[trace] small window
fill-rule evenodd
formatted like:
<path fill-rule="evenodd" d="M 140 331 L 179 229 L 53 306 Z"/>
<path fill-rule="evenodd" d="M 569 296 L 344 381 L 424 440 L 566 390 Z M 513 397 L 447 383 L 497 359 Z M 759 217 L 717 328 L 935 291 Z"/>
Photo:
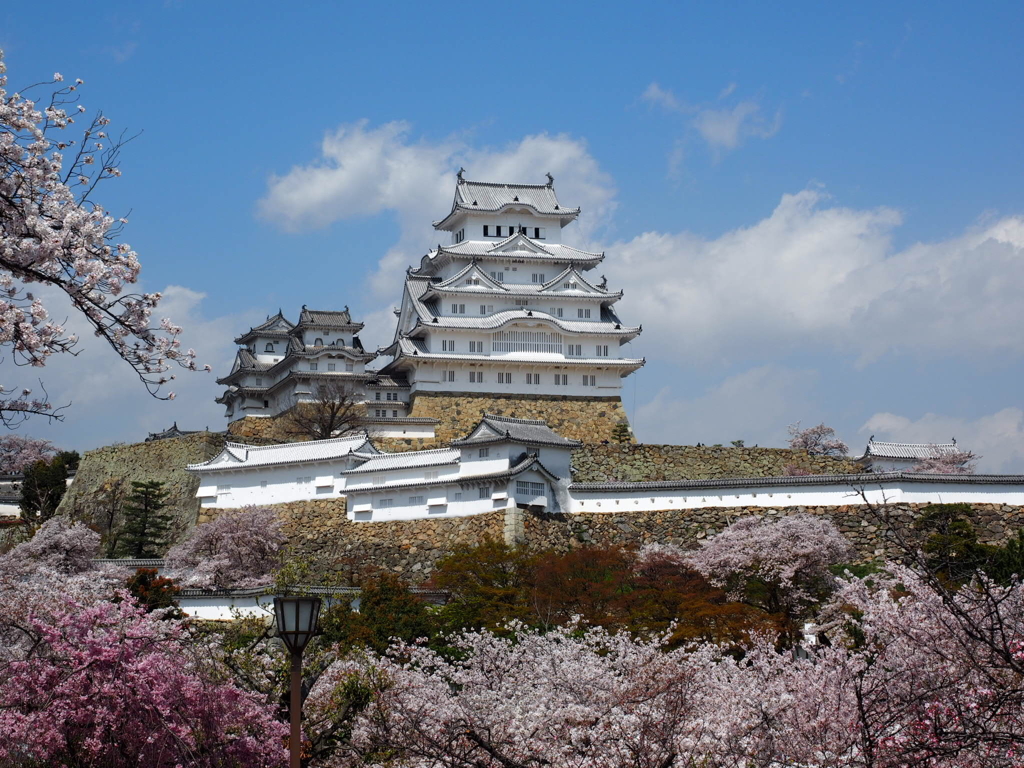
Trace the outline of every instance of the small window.
<path fill-rule="evenodd" d="M 393 507 L 394 502 L 394 498 L 381 498 L 378 503 L 378 508 L 383 509 L 387 509 Z"/>
<path fill-rule="evenodd" d="M 490 271 L 490 276 L 494 279 L 498 281 L 504 281 L 504 273 L 500 271 Z"/>
<path fill-rule="evenodd" d="M 429 470 L 424 473 L 424 480 L 430 481 L 437 480 L 439 476 L 438 470 Z"/>
<path fill-rule="evenodd" d="M 484 342 L 480 341 L 469 341 L 469 349 L 470 353 L 484 353 Z"/>
<path fill-rule="evenodd" d="M 336 371 L 336 364 L 334 363 L 328 363 L 327 366 L 327 370 L 330 372 Z"/>
<path fill-rule="evenodd" d="M 568 352 L 568 356 L 582 356 L 582 344 L 567 344 Z"/>
<path fill-rule="evenodd" d="M 455 382 L 456 380 L 456 371 L 452 370 L 442 372 L 442 381 Z"/>
<path fill-rule="evenodd" d="M 345 370 L 346 372 L 350 372 L 354 371 L 354 364 L 352 363 L 346 363 L 345 366 Z"/>
<path fill-rule="evenodd" d="M 310 362 L 309 365 L 309 370 L 312 371 L 317 371 L 318 369 L 318 363 L 314 362 Z"/>
<path fill-rule="evenodd" d="M 375 400 L 381 400 L 381 394 L 379 391 L 375 393 Z"/>
<path fill-rule="evenodd" d="M 267 343 L 265 348 L 265 352 L 269 353 L 273 353 L 275 351 L 274 349 L 274 345 L 271 343 Z"/>
<path fill-rule="evenodd" d="M 589 308 L 584 309 L 579 307 L 578 312 L 578 318 L 585 319 L 589 319 L 591 316 L 591 309 Z"/>
<path fill-rule="evenodd" d="M 528 306 L 529 302 L 527 299 L 516 299 L 515 301 L 515 305 L 518 306 Z"/>
<path fill-rule="evenodd" d="M 392 412 L 392 416 L 393 418 L 397 418 L 398 416 L 398 412 L 397 410 L 393 410 Z"/>
<path fill-rule="evenodd" d="M 478 458 L 485 458 L 489 457 L 489 447 L 482 447 L 478 449 Z"/>
<path fill-rule="evenodd" d="M 314 341 L 314 346 L 323 346 L 323 339 L 321 338 L 316 338 Z"/>
<path fill-rule="evenodd" d="M 542 283 L 546 282 L 544 273 L 532 273 L 532 283 Z"/>
<path fill-rule="evenodd" d="M 270 405 L 269 400 L 264 399 L 263 402 L 263 407 L 265 408 L 269 408 Z"/>
<path fill-rule="evenodd" d="M 465 304 L 451 304 L 451 310 L 452 314 L 465 314 Z"/>
<path fill-rule="evenodd" d="M 517 496 L 532 497 L 543 496 L 545 491 L 544 484 L 535 482 L 516 480 L 516 492 Z"/>
<path fill-rule="evenodd" d="M 534 228 L 534 239 L 545 239 L 546 228 Z"/>
<path fill-rule="evenodd" d="M 527 384 L 540 385 L 540 373 L 527 373 L 526 376 Z"/>
<path fill-rule="evenodd" d="M 424 502 L 424 496 L 410 496 L 407 503 L 411 506 L 422 505 Z"/>
<path fill-rule="evenodd" d="M 550 313 L 553 317 L 563 318 L 563 310 L 562 306 L 557 308 L 551 308 Z"/>
<path fill-rule="evenodd" d="M 470 371 L 469 375 L 469 379 L 471 383 L 483 383 L 484 379 L 483 372 L 481 371 Z"/>
<path fill-rule="evenodd" d="M 264 480 L 263 479 L 260 483 L 260 485 L 261 489 L 265 489 L 268 485 L 268 481 Z"/>
<path fill-rule="evenodd" d="M 487 499 L 491 497 L 491 489 L 489 486 L 485 486 L 478 489 L 480 499 Z"/>
<path fill-rule="evenodd" d="M 564 386 L 568 385 L 568 374 L 554 374 L 554 381 L 555 385 Z"/>
<path fill-rule="evenodd" d="M 262 386 L 263 384 L 263 379 L 258 377 L 257 377 L 255 381 L 256 386 Z"/>
<path fill-rule="evenodd" d="M 596 376 L 584 374 L 582 377 L 582 382 L 583 386 L 592 387 L 596 387 Z"/>
<path fill-rule="evenodd" d="M 392 400 L 397 401 L 398 399 L 398 394 L 394 392 L 388 392 L 387 395 L 387 400 Z"/>
<path fill-rule="evenodd" d="M 487 237 L 491 236 L 489 231 L 490 229 L 489 225 L 484 225 L 483 228 L 483 237 Z"/>
<path fill-rule="evenodd" d="M 386 411 L 379 409 L 375 409 L 375 418 L 380 418 L 384 417 L 385 414 L 386 416 Z"/>
<path fill-rule="evenodd" d="M 323 332 L 324 336 L 329 336 L 331 335 L 331 331 L 329 330 L 324 330 Z"/>
<path fill-rule="evenodd" d="M 462 501 L 463 497 L 462 491 L 458 491 L 453 493 L 453 496 L 452 501 Z"/>
<path fill-rule="evenodd" d="M 503 384 L 508 384 L 512 383 L 512 376 L 510 372 L 498 372 L 498 383 Z"/>
<path fill-rule="evenodd" d="M 609 356 L 609 345 L 596 345 L 596 355 L 599 357 L 605 357 Z"/>
<path fill-rule="evenodd" d="M 442 351 L 450 352 L 454 352 L 456 348 L 455 345 L 455 340 L 442 339 Z"/>

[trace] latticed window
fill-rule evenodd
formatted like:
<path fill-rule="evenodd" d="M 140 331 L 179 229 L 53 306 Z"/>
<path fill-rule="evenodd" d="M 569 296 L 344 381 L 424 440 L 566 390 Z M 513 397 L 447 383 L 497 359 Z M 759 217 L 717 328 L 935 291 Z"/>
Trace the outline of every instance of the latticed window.
<path fill-rule="evenodd" d="M 562 334 L 551 332 L 527 331 L 499 331 L 492 336 L 492 352 L 523 352 L 562 353 L 563 349 Z"/>
<path fill-rule="evenodd" d="M 544 495 L 545 490 L 544 483 L 516 480 L 516 495 L 522 497 L 535 497 Z"/>

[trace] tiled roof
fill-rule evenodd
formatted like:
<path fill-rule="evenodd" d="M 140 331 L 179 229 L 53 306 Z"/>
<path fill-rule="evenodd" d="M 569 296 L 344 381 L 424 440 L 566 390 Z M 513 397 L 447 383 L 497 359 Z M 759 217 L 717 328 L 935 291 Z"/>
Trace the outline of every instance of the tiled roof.
<path fill-rule="evenodd" d="M 574 266 L 570 266 L 551 279 L 543 283 L 521 283 L 499 282 L 494 280 L 475 264 L 471 263 L 450 278 L 430 284 L 424 293 L 436 293 L 474 295 L 529 295 L 536 296 L 543 292 L 547 296 L 559 297 L 566 296 L 574 299 L 617 300 L 623 296 L 621 291 L 613 293 L 592 284 L 583 277 Z M 483 283 L 479 286 L 461 286 L 455 285 L 472 270 L 478 272 Z M 562 287 L 567 281 L 584 287 L 571 288 L 567 289 Z"/>
<path fill-rule="evenodd" d="M 377 452 L 364 433 L 329 439 L 277 445 L 253 446 L 229 442 L 218 456 L 202 463 L 188 465 L 188 471 L 202 471 L 245 468 L 307 462 L 327 461 L 339 458 L 357 451 L 367 453 Z"/>
<path fill-rule="evenodd" d="M 641 333 L 642 327 L 624 326 L 616 322 L 566 320 L 552 316 L 545 312 L 528 308 L 503 310 L 487 316 L 444 317 L 436 315 L 421 302 L 417 301 L 415 307 L 423 325 L 438 328 L 495 330 L 518 321 L 527 320 L 543 320 L 566 332 L 571 333 L 615 336 L 625 340 L 632 339 Z"/>
<path fill-rule="evenodd" d="M 564 438 L 549 427 L 545 421 L 525 419 L 486 414 L 467 438 L 451 441 L 453 446 L 498 442 L 508 440 L 529 444 L 574 447 L 582 445 L 580 441 Z"/>
<path fill-rule="evenodd" d="M 367 387 L 371 389 L 390 389 L 397 388 L 402 389 L 411 387 L 408 382 L 403 376 L 386 374 L 374 372 L 367 372 L 373 374 L 373 378 L 367 381 Z"/>
<path fill-rule="evenodd" d="M 299 326 L 320 326 L 333 328 L 343 326 L 362 328 L 364 324 L 352 322 L 350 313 L 347 306 L 343 311 L 310 310 L 303 306 L 300 313 Z"/>
<path fill-rule="evenodd" d="M 663 481 L 571 483 L 570 490 L 583 492 L 680 490 L 707 490 L 758 487 L 779 487 L 829 485 L 844 485 L 854 489 L 858 486 L 873 486 L 883 483 L 896 482 L 957 484 L 955 483 L 1024 485 L 1024 475 L 978 475 L 964 474 L 948 475 L 902 472 L 848 474 L 743 478 L 687 479 Z"/>
<path fill-rule="evenodd" d="M 905 459 L 925 459 L 933 457 L 958 453 L 960 449 L 955 442 L 939 444 L 920 444 L 876 441 L 870 440 L 866 448 L 863 458 L 871 457 Z"/>
<path fill-rule="evenodd" d="M 604 259 L 604 254 L 584 251 L 561 243 L 541 243 L 531 240 L 530 242 L 538 248 L 537 252 L 525 249 L 519 250 L 500 250 L 506 241 L 494 242 L 474 240 L 468 240 L 458 244 L 441 246 L 435 253 L 444 253 L 456 256 L 494 259 L 499 258 L 534 259 L 548 261 L 583 263 L 597 263 Z"/>
<path fill-rule="evenodd" d="M 434 226 L 440 228 L 455 213 L 460 210 L 488 212 L 497 212 L 508 206 L 525 206 L 542 215 L 554 215 L 570 220 L 576 217 L 580 212 L 580 208 L 562 208 L 558 202 L 552 183 L 544 185 L 516 184 L 468 181 L 460 179 L 457 184 L 451 213 L 440 222 L 436 222 Z"/>
<path fill-rule="evenodd" d="M 460 455 L 459 449 L 447 448 L 428 450 L 378 454 L 367 458 L 366 462 L 351 470 L 345 474 L 359 474 L 385 471 L 390 470 L 448 465 L 458 463 Z"/>
<path fill-rule="evenodd" d="M 283 338 L 296 326 L 288 320 L 287 320 L 280 311 L 276 314 L 268 317 L 265 322 L 252 328 L 234 340 L 236 344 L 244 344 L 247 340 L 258 336 L 268 338 Z"/>

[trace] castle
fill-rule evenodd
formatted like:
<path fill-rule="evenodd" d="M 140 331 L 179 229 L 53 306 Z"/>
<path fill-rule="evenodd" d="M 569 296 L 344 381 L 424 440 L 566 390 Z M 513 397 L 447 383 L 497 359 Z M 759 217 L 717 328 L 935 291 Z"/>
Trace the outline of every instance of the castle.
<path fill-rule="evenodd" d="M 604 254 L 582 251 L 561 242 L 561 229 L 578 219 L 580 209 L 560 205 L 550 173 L 546 184 L 518 184 L 469 181 L 459 171 L 451 211 L 433 227 L 450 239 L 424 255 L 418 267 L 407 269 L 393 342 L 375 353 L 364 350 L 357 334 L 364 325 L 352 322 L 349 312 L 303 310 L 295 324 L 279 313 L 235 339 L 240 346 L 231 373 L 217 381 L 228 388 L 218 399 L 231 421 L 275 417 L 314 399 L 326 381 L 342 382 L 364 399 L 373 436 L 449 440 L 459 437 L 487 410 L 542 419 L 580 439 L 608 439 L 616 425 L 627 423 L 620 396 L 623 378 L 644 365 L 645 360 L 623 356 L 620 349 L 642 331 L 623 323 L 614 309 L 623 293 L 609 290 L 605 281 L 586 277 L 604 258 Z M 393 358 L 379 370 L 367 368 L 379 355 Z"/>

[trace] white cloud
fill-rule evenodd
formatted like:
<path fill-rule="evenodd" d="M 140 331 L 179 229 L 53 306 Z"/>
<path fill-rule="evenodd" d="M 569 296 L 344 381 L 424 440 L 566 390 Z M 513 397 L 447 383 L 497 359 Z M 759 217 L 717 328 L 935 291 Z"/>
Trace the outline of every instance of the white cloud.
<path fill-rule="evenodd" d="M 759 102 L 752 100 L 745 100 L 726 107 L 690 104 L 679 98 L 670 90 L 663 88 L 657 83 L 652 82 L 641 96 L 641 100 L 669 111 L 693 116 L 688 125 L 701 137 L 716 156 L 721 152 L 736 149 L 748 138 L 769 138 L 777 133 L 782 124 L 782 111 L 777 109 L 771 117 L 766 116 Z M 738 85 L 734 82 L 726 86 L 718 95 L 718 102 L 726 99 L 736 91 Z M 679 162 L 674 152 L 670 162 L 670 175 L 678 172 Z"/>
<path fill-rule="evenodd" d="M 997 412 L 974 419 L 961 418 L 929 413 L 916 420 L 886 412 L 873 414 L 859 430 L 863 435 L 874 435 L 876 439 L 926 443 L 946 442 L 955 437 L 961 447 L 982 457 L 979 463 L 979 472 L 1024 472 L 1024 410 L 1018 407 L 1008 407 Z"/>
<path fill-rule="evenodd" d="M 729 444 L 731 440 L 742 439 L 749 445 L 778 445 L 786 437 L 785 425 L 807 417 L 818 375 L 814 370 L 795 370 L 776 365 L 764 365 L 728 377 L 706 394 L 692 399 L 678 399 L 668 386 L 660 390 L 653 400 L 637 408 L 634 427 L 642 442 L 675 444 L 714 443 Z"/>
<path fill-rule="evenodd" d="M 582 221 L 566 234 L 573 235 L 580 246 L 587 247 L 610 218 L 615 205 L 613 181 L 600 168 L 583 141 L 564 135 L 535 134 L 501 148 L 474 148 L 456 137 L 433 143 L 410 138 L 411 126 L 403 121 L 373 127 L 364 121 L 342 126 L 324 137 L 319 160 L 270 179 L 266 196 L 259 202 L 259 214 L 291 232 L 325 227 L 344 219 L 392 212 L 397 216 L 401 237 L 380 260 L 370 283 L 376 297 L 395 299 L 395 276 L 414 263 L 440 238 L 428 223 L 444 215 L 451 204 L 457 169 L 465 165 L 467 178 L 485 180 L 497 179 L 541 183 L 545 172 L 554 174 L 559 197 L 568 204 L 583 207 Z"/>
<path fill-rule="evenodd" d="M 960 236 L 936 243 L 919 243 L 894 253 L 890 235 L 902 220 L 899 212 L 886 208 L 863 210 L 826 206 L 827 198 L 820 192 L 810 190 L 784 196 L 772 214 L 758 223 L 709 239 L 692 234 L 650 232 L 608 248 L 613 257 L 605 263 L 611 283 L 625 289 L 622 316 L 644 323 L 646 341 L 674 359 L 762 359 L 798 348 L 832 348 L 867 363 L 892 350 L 923 357 L 996 353 L 1018 356 L 1024 353 L 1024 301 L 1024 217 L 1009 217 L 975 228 Z"/>
<path fill-rule="evenodd" d="M 211 364 L 213 373 L 170 370 L 177 377 L 166 386 L 166 392 L 175 392 L 174 401 L 162 401 L 152 398 L 130 368 L 104 342 L 85 330 L 85 325 L 76 314 L 64 310 L 65 302 L 48 290 L 44 298 L 55 317 L 69 317 L 67 326 L 81 336 L 77 356 L 63 355 L 52 357 L 44 368 L 37 370 L 20 369 L 17 384 L 33 386 L 37 377 L 42 380 L 53 404 L 60 405 L 71 403 L 63 422 L 50 424 L 35 416 L 21 428 L 23 432 L 46 438 L 63 447 L 88 449 L 117 440 L 132 442 L 144 439 L 148 432 L 164 429 L 176 420 L 182 429 L 224 428 L 223 407 L 213 401 L 223 390 L 214 380 L 229 371 L 236 349 L 233 339 L 239 331 L 261 321 L 263 316 L 254 312 L 211 318 L 202 311 L 205 295 L 185 287 L 172 285 L 165 288 L 157 317 L 169 317 L 184 328 L 182 345 L 196 349 L 199 364 Z"/>
<path fill-rule="evenodd" d="M 713 150 L 732 150 L 739 146 L 743 140 L 749 137 L 770 138 L 781 128 L 781 111 L 777 111 L 773 119 L 769 123 L 763 116 L 760 105 L 751 101 L 743 101 L 729 109 L 702 109 L 693 120 L 693 125 Z"/>

